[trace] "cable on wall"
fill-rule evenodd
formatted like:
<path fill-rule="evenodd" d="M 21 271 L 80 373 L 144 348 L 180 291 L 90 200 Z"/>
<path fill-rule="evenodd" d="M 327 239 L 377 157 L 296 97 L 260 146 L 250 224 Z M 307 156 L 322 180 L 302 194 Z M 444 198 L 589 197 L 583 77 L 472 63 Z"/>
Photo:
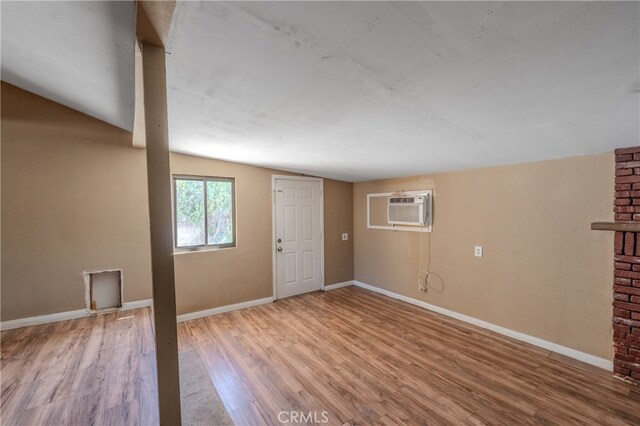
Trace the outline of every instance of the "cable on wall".
<path fill-rule="evenodd" d="M 427 266 L 426 270 L 423 270 L 423 246 L 424 234 L 427 232 L 424 232 L 424 225 L 421 230 L 420 241 L 420 263 L 418 279 L 418 287 L 419 291 L 424 292 L 428 292 L 431 280 L 430 266 L 431 264 L 431 234 L 429 231 L 428 240 L 428 257 Z"/>

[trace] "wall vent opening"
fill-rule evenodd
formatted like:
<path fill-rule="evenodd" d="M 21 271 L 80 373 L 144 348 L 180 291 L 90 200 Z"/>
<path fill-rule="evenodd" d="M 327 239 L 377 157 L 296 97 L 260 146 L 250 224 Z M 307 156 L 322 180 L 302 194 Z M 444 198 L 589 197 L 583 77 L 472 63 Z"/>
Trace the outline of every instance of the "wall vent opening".
<path fill-rule="evenodd" d="M 85 283 L 87 287 L 87 299 L 88 309 L 92 311 L 99 311 L 115 309 L 122 307 L 122 270 L 107 270 L 109 271 L 85 272 Z"/>

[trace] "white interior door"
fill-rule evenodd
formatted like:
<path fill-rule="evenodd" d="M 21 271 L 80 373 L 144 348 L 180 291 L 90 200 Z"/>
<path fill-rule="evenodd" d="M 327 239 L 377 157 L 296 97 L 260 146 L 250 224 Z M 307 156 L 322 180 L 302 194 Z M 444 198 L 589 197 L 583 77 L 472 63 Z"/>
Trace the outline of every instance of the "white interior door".
<path fill-rule="evenodd" d="M 321 289 L 322 288 L 323 260 L 322 246 L 323 214 L 322 180 L 302 180 L 275 178 L 275 207 L 274 234 L 276 298 L 282 298 Z"/>

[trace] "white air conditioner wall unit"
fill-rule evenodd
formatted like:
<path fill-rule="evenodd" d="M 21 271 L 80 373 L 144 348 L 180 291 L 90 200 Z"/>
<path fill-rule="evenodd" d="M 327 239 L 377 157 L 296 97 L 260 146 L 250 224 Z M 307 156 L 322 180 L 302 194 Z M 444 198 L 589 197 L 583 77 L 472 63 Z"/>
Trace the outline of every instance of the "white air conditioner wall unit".
<path fill-rule="evenodd" d="M 402 225 L 427 226 L 431 226 L 432 208 L 432 203 L 431 194 L 393 196 L 389 197 L 387 209 L 387 220 L 390 225 Z"/>

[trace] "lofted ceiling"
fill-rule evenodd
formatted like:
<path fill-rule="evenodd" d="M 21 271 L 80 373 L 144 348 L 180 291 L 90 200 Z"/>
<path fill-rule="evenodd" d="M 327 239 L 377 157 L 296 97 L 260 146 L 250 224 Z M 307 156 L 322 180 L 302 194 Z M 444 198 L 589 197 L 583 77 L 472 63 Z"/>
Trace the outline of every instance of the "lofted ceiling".
<path fill-rule="evenodd" d="M 445 171 L 597 153 L 639 143 L 640 2 L 390 2 L 178 2 L 167 47 L 170 144 L 173 151 L 353 181 Z"/>
<path fill-rule="evenodd" d="M 131 1 L 8 1 L 2 0 L 1 5 L 1 76 L 4 81 L 129 131 L 133 129 L 134 101 L 135 2 Z"/>
<path fill-rule="evenodd" d="M 173 151 L 351 181 L 411 175 L 598 153 L 640 143 L 640 2 L 206 2 L 186 1 L 177 3 L 166 47 L 167 57 L 170 145 Z M 135 6 L 134 1 L 2 2 L 2 80 L 130 131 L 133 127 L 134 89 Z"/>

